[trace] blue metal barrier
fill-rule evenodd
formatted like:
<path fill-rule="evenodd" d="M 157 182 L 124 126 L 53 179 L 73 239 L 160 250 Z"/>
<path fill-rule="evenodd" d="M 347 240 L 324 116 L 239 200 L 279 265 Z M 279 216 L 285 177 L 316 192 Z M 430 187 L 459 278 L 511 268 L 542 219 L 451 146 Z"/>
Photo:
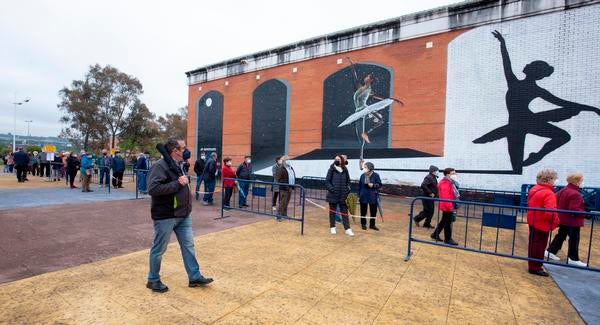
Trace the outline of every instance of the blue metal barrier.
<path fill-rule="evenodd" d="M 600 188 L 594 187 L 585 187 L 580 189 L 580 193 L 582 194 L 586 208 L 587 209 L 593 211 L 600 211 Z M 533 184 L 522 184 L 521 189 L 520 195 L 521 199 L 521 205 L 526 207 L 527 198 L 529 190 L 535 185 Z M 566 186 L 554 186 L 554 191 L 557 192 Z"/>
<path fill-rule="evenodd" d="M 282 183 L 258 181 L 259 180 L 246 180 L 226 178 L 222 181 L 232 181 L 237 182 L 233 189 L 238 189 L 238 191 L 233 191 L 230 199 L 229 206 L 225 206 L 225 195 L 226 189 L 222 186 L 221 197 L 221 215 L 218 219 L 227 218 L 224 211 L 232 210 L 236 210 L 254 214 L 262 215 L 281 219 L 297 221 L 301 223 L 301 234 L 304 235 L 305 194 L 305 190 L 303 186 L 299 185 L 291 185 Z M 286 215 L 281 215 L 272 209 L 271 199 L 267 194 L 272 192 L 270 190 L 273 185 L 285 186 L 291 188 L 290 194 L 290 198 L 288 202 Z M 250 190 L 246 193 L 242 193 L 246 198 L 247 207 L 239 207 L 238 203 L 239 189 L 238 182 L 250 183 Z M 281 189 L 280 196 L 279 204 L 281 204 Z"/>
<path fill-rule="evenodd" d="M 413 242 L 440 246 L 491 255 L 556 265 L 600 272 L 600 263 L 596 266 L 592 264 L 593 250 L 596 254 L 600 254 L 600 242 L 593 246 L 595 224 L 600 218 L 600 212 L 587 212 L 533 208 L 516 205 L 508 205 L 468 201 L 446 200 L 427 197 L 418 197 L 413 199 L 410 206 L 409 219 L 408 246 L 405 261 L 411 260 Z M 565 213 L 590 217 L 581 231 L 581 243 L 587 247 L 586 257 L 587 267 L 581 267 L 546 259 L 537 259 L 528 257 L 529 233 L 529 227 L 527 221 L 527 211 L 537 211 L 547 213 L 551 213 L 558 219 L 558 213 Z M 427 200 L 438 202 L 449 202 L 459 204 L 456 214 L 456 219 L 453 226 L 453 239 L 459 243 L 455 246 L 431 239 L 430 232 L 415 231 L 413 227 L 414 210 L 416 202 Z M 554 231 L 550 233 L 548 242 L 551 242 Z M 440 212 L 438 208 L 437 218 L 439 224 L 440 218 Z"/>

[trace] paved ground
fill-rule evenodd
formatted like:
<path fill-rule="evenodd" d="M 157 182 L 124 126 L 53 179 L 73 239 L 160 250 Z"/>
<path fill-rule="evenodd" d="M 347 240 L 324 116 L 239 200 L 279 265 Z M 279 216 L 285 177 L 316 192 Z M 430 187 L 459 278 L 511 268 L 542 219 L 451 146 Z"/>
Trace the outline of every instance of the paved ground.
<path fill-rule="evenodd" d="M 574 306 L 578 311 L 583 319 L 589 324 L 600 324 L 600 310 L 598 307 L 600 304 L 600 273 L 548 265 L 546 267 L 558 285 Z"/>
<path fill-rule="evenodd" d="M 306 236 L 299 236 L 299 223 L 290 221 L 279 223 L 268 220 L 197 236 L 196 243 L 203 273 L 216 279 L 210 287 L 189 289 L 177 244 L 171 244 L 163 260 L 162 277 L 171 290 L 164 295 L 154 294 L 144 287 L 147 270 L 149 231 L 145 216 L 148 202 L 141 200 L 16 209 L 0 211 L 1 228 L 17 222 L 20 226 L 5 231 L 0 237 L 17 237 L 21 242 L 8 247 L 7 251 L 23 251 L 10 264 L 36 265 L 44 261 L 44 254 L 52 254 L 45 261 L 60 259 L 62 255 L 72 256 L 74 264 L 92 262 L 0 285 L 0 323 L 67 323 L 80 324 L 113 323 L 221 323 L 225 324 L 276 323 L 324 324 L 397 323 L 475 323 L 541 323 L 574 324 L 584 322 L 552 279 L 528 275 L 525 262 L 421 244 L 413 246 L 414 255 L 409 262 L 404 262 L 407 229 L 406 206 L 392 201 L 385 202 L 386 214 L 400 216 L 380 224 L 382 232 L 362 231 L 354 224 L 356 238 L 329 234 L 326 215 L 321 209 L 307 206 Z M 232 218 L 219 221 L 211 220 L 217 213 L 213 206 L 194 216 L 198 230 L 241 219 L 249 221 L 243 212 L 231 212 Z M 50 223 L 45 222 L 43 210 L 74 211 L 55 215 Z M 70 229 L 55 223 L 67 224 L 79 222 L 87 227 Z M 123 255 L 119 249 L 121 244 L 133 251 L 137 244 L 139 251 Z M 36 257 L 28 258 L 22 248 L 28 245 Z M 425 237 L 428 232 L 418 227 L 417 234 Z M 78 255 L 92 256 L 91 260 L 80 260 Z M 76 219 L 89 214 L 87 221 Z M 0 247 L 11 244 L 4 241 Z"/>

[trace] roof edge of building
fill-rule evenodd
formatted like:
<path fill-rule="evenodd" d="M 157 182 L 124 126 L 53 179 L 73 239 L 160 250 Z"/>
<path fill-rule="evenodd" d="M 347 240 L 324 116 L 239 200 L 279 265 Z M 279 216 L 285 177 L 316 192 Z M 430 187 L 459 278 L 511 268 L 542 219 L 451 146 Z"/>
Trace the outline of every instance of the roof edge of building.
<path fill-rule="evenodd" d="M 234 58 L 205 66 L 186 72 L 188 79 L 188 85 L 192 85 L 274 67 L 385 44 L 466 28 L 575 8 L 600 3 L 600 0 L 547 0 L 543 1 L 529 0 L 469 0 L 454 4 L 414 13 L 311 38 L 282 46 Z"/>

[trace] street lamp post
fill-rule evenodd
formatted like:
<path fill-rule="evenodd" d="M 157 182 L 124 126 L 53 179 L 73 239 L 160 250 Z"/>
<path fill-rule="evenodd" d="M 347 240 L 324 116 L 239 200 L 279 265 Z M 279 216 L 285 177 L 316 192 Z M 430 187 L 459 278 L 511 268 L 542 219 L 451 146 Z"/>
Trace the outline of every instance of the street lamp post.
<path fill-rule="evenodd" d="M 29 98 L 25 98 L 23 101 L 19 102 L 17 102 L 16 97 L 16 93 L 15 95 L 15 101 L 13 102 L 14 108 L 14 124 L 13 143 L 13 152 L 16 152 L 16 134 L 17 122 L 16 124 L 17 118 L 17 106 L 23 105 L 25 103 L 29 102 L 30 100 Z"/>
<path fill-rule="evenodd" d="M 27 137 L 28 137 L 26 141 L 26 143 L 28 143 L 27 141 L 29 140 L 30 136 L 30 123 L 34 122 L 31 120 L 25 120 L 24 122 L 28 123 L 27 124 Z"/>

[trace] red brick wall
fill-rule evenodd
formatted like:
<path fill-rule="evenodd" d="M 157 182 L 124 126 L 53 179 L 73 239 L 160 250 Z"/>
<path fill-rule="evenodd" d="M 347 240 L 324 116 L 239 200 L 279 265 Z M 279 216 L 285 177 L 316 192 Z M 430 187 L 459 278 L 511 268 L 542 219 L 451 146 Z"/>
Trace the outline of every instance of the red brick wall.
<path fill-rule="evenodd" d="M 355 63 L 368 62 L 387 66 L 393 70 L 393 96 L 406 102 L 404 107 L 395 106 L 393 110 L 392 125 L 392 148 L 409 148 L 437 155 L 443 155 L 447 49 L 449 42 L 468 29 L 456 31 L 319 58 L 193 85 L 189 87 L 188 144 L 190 148 L 196 148 L 196 108 L 198 99 L 208 91 L 215 90 L 224 94 L 223 156 L 228 156 L 234 159 L 234 165 L 242 161 L 243 156 L 250 153 L 252 104 L 252 94 L 255 88 L 263 82 L 275 78 L 286 80 L 290 87 L 290 112 L 289 153 L 292 157 L 320 148 L 323 101 L 323 81 L 330 75 L 348 66 L 347 57 L 351 57 Z M 429 49 L 425 46 L 427 42 L 433 42 L 433 47 Z M 292 73 L 293 66 L 298 68 L 298 73 Z M 344 60 L 342 64 L 336 64 L 339 58 Z M 260 74 L 260 80 L 256 80 L 256 74 Z"/>

